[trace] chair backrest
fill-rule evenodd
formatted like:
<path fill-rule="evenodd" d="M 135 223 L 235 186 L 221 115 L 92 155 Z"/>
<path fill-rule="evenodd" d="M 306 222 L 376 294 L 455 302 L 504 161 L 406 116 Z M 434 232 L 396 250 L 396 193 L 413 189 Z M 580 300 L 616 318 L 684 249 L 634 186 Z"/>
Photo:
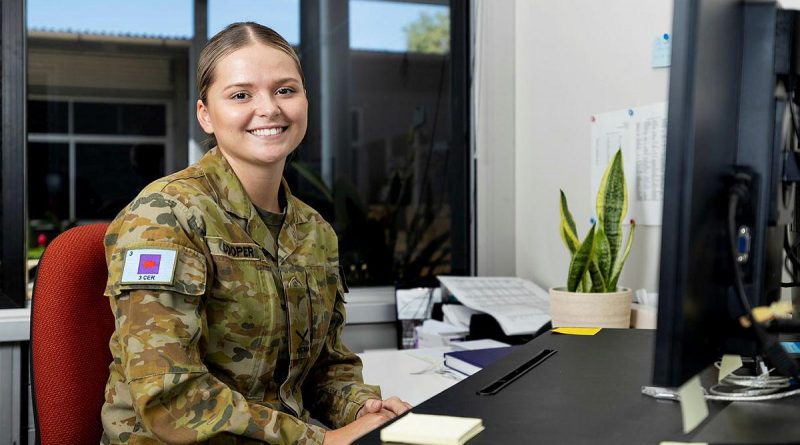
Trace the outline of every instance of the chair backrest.
<path fill-rule="evenodd" d="M 102 434 L 100 415 L 111 356 L 108 344 L 114 328 L 114 321 L 109 302 L 103 294 L 107 278 L 107 268 L 104 255 L 103 238 L 108 224 L 94 224 L 72 228 L 56 237 L 47 248 L 39 264 L 32 300 L 31 329 L 31 376 L 38 444 L 98 444 Z"/>

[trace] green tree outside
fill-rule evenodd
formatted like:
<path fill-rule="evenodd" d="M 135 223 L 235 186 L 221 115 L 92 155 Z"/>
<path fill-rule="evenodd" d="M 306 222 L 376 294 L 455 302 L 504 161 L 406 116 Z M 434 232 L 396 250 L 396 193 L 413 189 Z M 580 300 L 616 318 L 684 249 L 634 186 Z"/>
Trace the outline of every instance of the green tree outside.
<path fill-rule="evenodd" d="M 442 12 L 437 13 L 432 16 L 423 12 L 420 16 L 418 20 L 404 27 L 402 31 L 406 32 L 408 52 L 415 52 L 441 54 L 445 54 L 449 52 L 450 35 L 450 25 L 449 14 Z"/>

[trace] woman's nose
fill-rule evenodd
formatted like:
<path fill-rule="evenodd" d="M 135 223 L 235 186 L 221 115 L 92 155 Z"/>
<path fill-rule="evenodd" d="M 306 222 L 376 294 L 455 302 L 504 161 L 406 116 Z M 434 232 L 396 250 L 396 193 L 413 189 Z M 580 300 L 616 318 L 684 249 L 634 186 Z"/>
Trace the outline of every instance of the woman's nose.
<path fill-rule="evenodd" d="M 279 105 L 275 99 L 272 95 L 263 95 L 255 102 L 256 107 L 255 111 L 257 115 L 267 117 L 278 116 L 281 112 Z"/>

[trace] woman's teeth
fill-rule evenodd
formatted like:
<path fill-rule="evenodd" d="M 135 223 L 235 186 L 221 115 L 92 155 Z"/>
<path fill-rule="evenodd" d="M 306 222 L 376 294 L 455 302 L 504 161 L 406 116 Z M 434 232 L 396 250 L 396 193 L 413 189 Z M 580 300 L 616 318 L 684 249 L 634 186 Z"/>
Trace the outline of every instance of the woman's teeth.
<path fill-rule="evenodd" d="M 264 128 L 252 130 L 248 131 L 252 134 L 258 136 L 263 136 L 276 135 L 282 133 L 283 129 L 283 127 L 277 127 L 275 128 L 270 128 L 268 129 Z"/>

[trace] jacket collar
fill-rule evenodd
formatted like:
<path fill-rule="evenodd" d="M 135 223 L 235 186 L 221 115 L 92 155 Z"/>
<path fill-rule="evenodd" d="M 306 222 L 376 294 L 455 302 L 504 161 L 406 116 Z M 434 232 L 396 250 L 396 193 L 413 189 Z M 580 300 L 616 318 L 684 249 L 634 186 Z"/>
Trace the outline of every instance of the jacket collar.
<path fill-rule="evenodd" d="M 270 242 L 269 233 L 260 216 L 245 191 L 239 179 L 218 148 L 214 147 L 201 158 L 198 164 L 205 174 L 220 206 L 233 215 L 247 221 L 246 230 L 256 243 L 265 247 L 274 254 L 274 241 Z M 286 216 L 283 229 L 280 238 L 280 255 L 282 259 L 286 257 L 295 250 L 297 231 L 295 225 L 310 222 L 309 216 L 300 210 L 297 201 L 292 195 L 288 185 L 283 178 L 281 185 L 286 198 Z"/>

